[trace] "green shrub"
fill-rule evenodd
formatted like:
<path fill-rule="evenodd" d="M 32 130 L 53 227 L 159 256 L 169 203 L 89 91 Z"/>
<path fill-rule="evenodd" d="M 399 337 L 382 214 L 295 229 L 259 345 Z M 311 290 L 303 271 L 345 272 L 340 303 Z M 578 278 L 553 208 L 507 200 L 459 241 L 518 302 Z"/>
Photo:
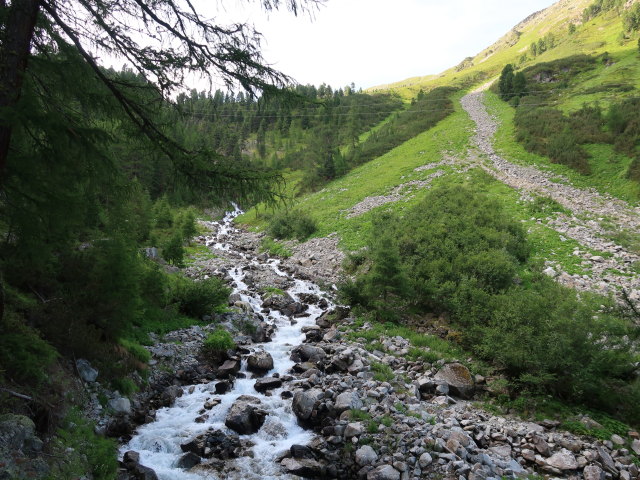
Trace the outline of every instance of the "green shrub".
<path fill-rule="evenodd" d="M 183 266 L 185 251 L 183 245 L 183 238 L 180 231 L 175 231 L 168 240 L 162 247 L 162 255 L 165 260 L 176 266 Z"/>
<path fill-rule="evenodd" d="M 143 363 L 148 363 L 151 358 L 150 352 L 141 345 L 135 342 L 128 339 L 120 339 L 119 341 L 120 345 L 124 347 L 135 359 Z"/>
<path fill-rule="evenodd" d="M 97 435 L 94 431 L 93 425 L 75 409 L 70 411 L 65 419 L 63 427 L 57 431 L 57 438 L 54 442 L 54 451 L 59 455 L 54 455 L 60 460 L 54 464 L 51 474 L 50 479 L 67 478 L 77 478 L 88 473 L 96 480 L 110 480 L 116 477 L 118 465 L 117 460 L 117 447 L 115 441 Z"/>
<path fill-rule="evenodd" d="M 180 231 L 182 238 L 189 242 L 190 242 L 193 237 L 197 235 L 198 232 L 196 222 L 196 218 L 194 213 L 192 209 L 188 209 L 180 218 L 179 223 Z"/>
<path fill-rule="evenodd" d="M 227 350 L 231 350 L 236 348 L 236 345 L 231 334 L 226 330 L 219 328 L 208 335 L 203 344 L 201 351 L 204 356 L 211 361 L 216 362 L 220 361 L 226 354 Z"/>
<path fill-rule="evenodd" d="M 153 208 L 153 212 L 155 223 L 155 228 L 170 228 L 173 224 L 173 216 L 169 202 L 166 196 L 162 196 L 161 198 L 156 201 Z"/>
<path fill-rule="evenodd" d="M 112 380 L 111 383 L 112 388 L 116 390 L 122 394 L 122 395 L 129 396 L 133 394 L 139 390 L 138 386 L 131 379 L 127 377 L 120 377 Z"/>
<path fill-rule="evenodd" d="M 217 277 L 211 277 L 208 279 L 196 281 L 186 277 L 176 276 L 174 282 L 173 290 L 171 294 L 172 300 L 177 305 L 180 312 L 193 318 L 200 319 L 205 315 L 209 315 L 219 308 L 226 305 L 230 293 L 230 289 L 224 285 L 223 281 Z"/>
<path fill-rule="evenodd" d="M 0 379 L 5 376 L 17 382 L 37 385 L 47 379 L 47 369 L 56 359 L 58 355 L 55 349 L 41 337 L 37 331 L 26 325 L 19 315 L 7 310 L 0 325 Z"/>
<path fill-rule="evenodd" d="M 287 211 L 276 214 L 269 223 L 268 230 L 269 234 L 274 238 L 281 239 L 285 239 L 296 238 L 300 241 L 304 241 L 317 230 L 317 223 L 309 216 L 303 212 Z"/>
<path fill-rule="evenodd" d="M 374 373 L 374 379 L 378 381 L 384 382 L 388 382 L 393 380 L 394 376 L 393 371 L 390 366 L 379 362 L 371 362 L 371 369 Z"/>

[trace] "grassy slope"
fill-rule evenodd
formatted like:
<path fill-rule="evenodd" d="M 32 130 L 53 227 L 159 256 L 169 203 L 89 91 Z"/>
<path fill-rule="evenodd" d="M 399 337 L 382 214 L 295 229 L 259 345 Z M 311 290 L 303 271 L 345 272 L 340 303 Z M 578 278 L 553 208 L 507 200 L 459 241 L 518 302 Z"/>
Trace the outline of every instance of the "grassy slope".
<path fill-rule="evenodd" d="M 533 18 L 522 22 L 514 28 L 522 34 L 512 46 L 513 34 L 509 32 L 494 44 L 476 55 L 473 60 L 474 65 L 459 72 L 452 68 L 440 74 L 407 79 L 391 84 L 374 87 L 368 91 L 394 91 L 405 97 L 413 97 L 421 88 L 427 90 L 443 85 L 461 85 L 466 86 L 479 85 L 498 76 L 505 64 L 510 63 L 517 65 L 521 56 L 528 51 L 530 44 L 552 31 L 556 39 L 556 47 L 518 66 L 522 68 L 535 64 L 582 53 L 587 54 L 600 54 L 606 51 L 613 55 L 621 51 L 628 51 L 636 48 L 637 37 L 633 37 L 623 44 L 619 44 L 618 37 L 622 29 L 621 18 L 611 12 L 591 20 L 585 24 L 581 24 L 581 13 L 594 0 L 561 0 Z M 577 31 L 571 36 L 568 32 L 568 26 L 571 22 L 577 25 Z M 609 77 L 605 75 L 602 79 Z"/>
<path fill-rule="evenodd" d="M 610 13 L 579 26 L 573 36 L 568 34 L 569 21 L 577 23 L 583 10 L 592 0 L 561 1 L 543 13 L 517 27 L 523 32 L 515 46 L 507 47 L 508 35 L 475 57 L 474 66 L 462 72 L 448 70 L 441 75 L 406 80 L 388 87 L 407 98 L 420 89 L 458 82 L 483 70 L 488 77 L 498 75 L 505 63 L 516 61 L 531 43 L 551 31 L 556 35 L 558 46 L 535 58 L 535 62 L 549 61 L 578 53 L 601 53 L 607 50 L 615 62 L 612 66 L 600 65 L 578 77 L 560 98 L 559 108 L 569 111 L 579 108 L 584 102 L 599 101 L 603 103 L 621 96 L 605 92 L 584 95 L 585 90 L 607 83 L 631 83 L 640 88 L 636 39 L 620 45 L 617 39 L 622 28 L 620 18 Z M 444 153 L 449 152 L 459 157 L 465 157 L 472 123 L 457 101 L 460 95 L 456 97 L 456 112 L 429 131 L 425 132 L 381 157 L 358 168 L 314 194 L 303 197 L 296 204 L 319 221 L 318 237 L 337 231 L 344 250 L 355 250 L 363 246 L 370 229 L 370 217 L 383 208 L 402 215 L 402 210 L 418 202 L 424 193 L 419 191 L 399 202 L 387 204 L 358 217 L 346 218 L 348 210 L 366 197 L 387 194 L 396 186 L 413 179 L 423 178 L 436 170 L 413 172 L 416 167 L 441 160 Z M 564 166 L 551 163 L 548 159 L 527 152 L 513 137 L 513 119 L 515 110 L 488 92 L 487 106 L 502 124 L 495 138 L 495 148 L 506 158 L 517 163 L 532 164 L 570 179 L 576 186 L 584 188 L 592 187 L 634 203 L 640 196 L 640 186 L 623 178 L 630 159 L 615 153 L 609 145 L 595 145 L 587 147 L 594 157 L 592 161 L 593 174 L 587 178 Z M 475 187 L 485 191 L 501 201 L 509 212 L 526 224 L 530 234 L 534 258 L 556 260 L 568 273 L 586 273 L 572 252 L 577 243 L 538 223 L 540 214 L 521 202 L 518 194 L 509 188 L 472 170 L 463 178 L 446 165 L 447 176 L 433 180 L 432 185 L 451 182 L 472 181 Z M 263 229 L 270 215 L 250 211 L 238 220 Z M 480 62 L 491 48 L 496 51 Z M 532 65 L 530 59 L 524 66 Z"/>

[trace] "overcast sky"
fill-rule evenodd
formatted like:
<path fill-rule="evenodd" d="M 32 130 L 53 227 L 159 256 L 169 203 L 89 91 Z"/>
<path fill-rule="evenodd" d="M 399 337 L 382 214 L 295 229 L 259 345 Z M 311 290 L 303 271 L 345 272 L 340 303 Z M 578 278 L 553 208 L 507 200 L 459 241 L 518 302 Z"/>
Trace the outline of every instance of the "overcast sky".
<path fill-rule="evenodd" d="M 207 14 L 216 18 L 227 17 L 237 21 L 250 21 L 264 36 L 264 56 L 271 64 L 300 83 L 318 85 L 324 82 L 336 88 L 355 82 L 356 86 L 364 88 L 412 77 L 438 73 L 481 51 L 530 14 L 553 4 L 555 0 L 329 0 L 310 19 L 308 15 L 295 16 L 286 11 L 267 14 L 239 0 L 201 0 Z"/>

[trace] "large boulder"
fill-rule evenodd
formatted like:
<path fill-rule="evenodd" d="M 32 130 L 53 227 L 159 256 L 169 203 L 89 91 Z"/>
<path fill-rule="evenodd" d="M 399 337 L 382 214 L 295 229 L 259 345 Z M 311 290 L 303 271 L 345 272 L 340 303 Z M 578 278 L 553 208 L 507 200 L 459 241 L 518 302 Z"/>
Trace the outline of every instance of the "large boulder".
<path fill-rule="evenodd" d="M 475 385 L 473 377 L 467 367 L 459 363 L 450 363 L 444 365 L 436 374 L 434 378 L 437 381 L 441 381 L 448 385 L 450 393 L 461 398 L 466 399 L 472 398 L 475 389 Z"/>
<path fill-rule="evenodd" d="M 34 422 L 26 416 L 10 414 L 0 415 L 0 479 L 26 478 L 33 479 L 49 478 L 49 467 L 42 457 L 43 442 L 37 436 Z"/>
<path fill-rule="evenodd" d="M 325 470 L 322 465 L 317 460 L 305 458 L 284 458 L 281 463 L 287 473 L 307 478 L 326 478 L 325 474 Z"/>
<path fill-rule="evenodd" d="M 323 360 L 326 356 L 326 352 L 321 348 L 313 345 L 307 344 L 303 344 L 293 349 L 291 355 L 291 360 L 298 362 L 312 362 L 314 363 Z"/>
<path fill-rule="evenodd" d="M 241 362 L 237 359 L 229 359 L 224 362 L 217 370 L 217 376 L 220 378 L 227 378 L 238 373 L 241 367 Z"/>
<path fill-rule="evenodd" d="M 174 385 L 170 385 L 164 389 L 160 397 L 160 406 L 166 406 L 170 407 L 174 404 L 175 400 L 183 395 L 183 390 L 180 386 Z"/>
<path fill-rule="evenodd" d="M 259 392 L 263 393 L 269 390 L 275 389 L 281 387 L 283 383 L 281 378 L 271 377 L 259 378 L 254 385 L 255 390 Z"/>
<path fill-rule="evenodd" d="M 261 401 L 256 397 L 245 395 L 241 395 L 232 405 L 227 415 L 225 422 L 226 426 L 240 434 L 252 434 L 257 432 L 264 423 L 267 412 L 260 409 Z"/>
<path fill-rule="evenodd" d="M 293 316 L 304 311 L 306 307 L 292 298 L 288 293 L 284 292 L 281 294 L 273 294 L 263 301 L 262 306 L 263 308 L 276 310 L 287 316 Z"/>
<path fill-rule="evenodd" d="M 320 389 L 313 388 L 309 390 L 296 392 L 293 398 L 292 405 L 292 409 L 299 421 L 304 424 L 309 421 L 312 417 L 314 410 L 317 406 L 318 402 L 323 398 L 324 392 Z"/>
<path fill-rule="evenodd" d="M 247 369 L 252 372 L 260 374 L 264 374 L 270 370 L 274 368 L 274 362 L 272 357 L 270 353 L 263 351 L 258 351 L 248 356 L 247 361 Z"/>

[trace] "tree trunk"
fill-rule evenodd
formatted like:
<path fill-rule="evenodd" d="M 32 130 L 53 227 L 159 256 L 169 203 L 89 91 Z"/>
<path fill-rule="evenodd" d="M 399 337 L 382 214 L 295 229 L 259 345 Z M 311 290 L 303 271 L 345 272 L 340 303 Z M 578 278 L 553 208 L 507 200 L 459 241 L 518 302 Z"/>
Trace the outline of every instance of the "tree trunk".
<path fill-rule="evenodd" d="M 15 0 L 11 2 L 10 6 L 6 8 L 6 2 L 2 0 L 1 8 L 9 10 L 4 27 L 4 34 L 0 44 L 0 109 L 5 111 L 15 106 L 20 97 L 23 81 L 28 59 L 30 46 L 34 31 L 38 12 L 40 7 L 40 0 Z M 12 130 L 9 124 L 0 124 L 0 191 L 4 184 L 6 173 L 6 165 Z"/>

